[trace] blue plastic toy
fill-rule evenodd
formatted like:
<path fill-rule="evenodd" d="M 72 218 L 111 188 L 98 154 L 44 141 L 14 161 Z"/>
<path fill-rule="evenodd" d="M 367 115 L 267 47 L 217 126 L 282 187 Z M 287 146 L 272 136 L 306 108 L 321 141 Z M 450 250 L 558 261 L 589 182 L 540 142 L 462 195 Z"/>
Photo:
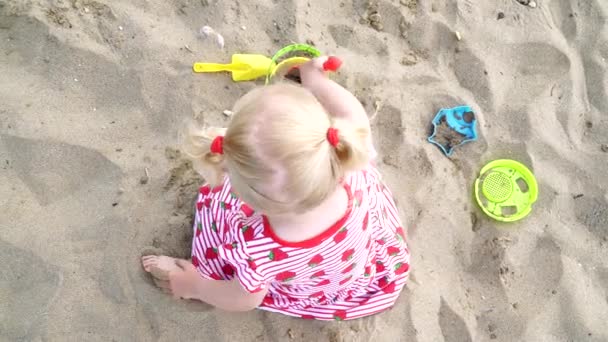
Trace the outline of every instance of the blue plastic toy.
<path fill-rule="evenodd" d="M 432 121 L 433 127 L 433 133 L 428 137 L 428 141 L 438 146 L 443 151 L 446 156 L 451 156 L 454 148 L 468 142 L 477 140 L 476 123 L 475 115 L 470 106 L 460 106 L 452 108 L 440 110 Z"/>

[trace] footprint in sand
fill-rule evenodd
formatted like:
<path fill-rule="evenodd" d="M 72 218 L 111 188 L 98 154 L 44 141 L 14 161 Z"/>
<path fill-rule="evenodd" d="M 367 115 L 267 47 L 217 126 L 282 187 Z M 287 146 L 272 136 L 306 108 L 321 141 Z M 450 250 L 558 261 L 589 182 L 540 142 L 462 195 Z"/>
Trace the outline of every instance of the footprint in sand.
<path fill-rule="evenodd" d="M 445 342 L 463 342 L 472 341 L 472 337 L 464 319 L 454 311 L 448 304 L 442 296 L 441 298 L 441 303 L 438 315 L 439 325 Z"/>
<path fill-rule="evenodd" d="M 480 58 L 471 50 L 467 47 L 463 47 L 454 57 L 454 73 L 461 86 L 469 90 L 475 96 L 475 100 L 482 109 L 487 112 L 492 111 L 494 104 L 493 92 L 488 77 L 488 68 L 484 61 Z"/>
<path fill-rule="evenodd" d="M 566 0 L 562 0 L 554 8 L 561 8 L 562 12 L 560 16 L 556 15 L 556 21 L 562 16 L 562 23 L 573 23 L 569 26 L 574 26 L 575 34 L 569 39 L 571 44 L 577 46 L 582 52 L 581 57 L 585 74 L 586 89 L 589 102 L 593 106 L 599 111 L 605 113 L 608 111 L 608 98 L 606 97 L 607 87 L 606 89 L 607 80 L 606 71 L 608 54 L 608 50 L 605 48 L 608 43 L 605 35 L 599 35 L 598 32 L 604 32 L 607 26 L 606 19 L 608 8 L 604 2 L 599 2 L 596 0 L 581 2 L 571 5 Z M 568 39 L 568 25 L 562 24 L 564 35 Z"/>
<path fill-rule="evenodd" d="M 572 3 L 572 1 L 568 0 L 561 0 L 557 1 L 553 1 L 549 4 L 553 20 L 557 25 L 568 41 L 575 39 L 578 31 L 578 16 Z"/>
<path fill-rule="evenodd" d="M 351 26 L 343 25 L 330 25 L 328 28 L 332 37 L 338 46 L 350 49 L 364 55 L 371 55 L 388 56 L 388 48 L 387 44 L 378 38 L 377 33 L 369 30 L 361 29 L 356 29 Z"/>
<path fill-rule="evenodd" d="M 400 110 L 390 105 L 384 105 L 378 113 L 372 127 L 373 135 L 376 138 L 375 145 L 379 148 L 379 152 L 382 156 L 386 156 L 396 154 L 401 146 L 403 141 L 403 131 L 402 114 Z M 396 155 L 392 157 L 397 157 Z"/>
<path fill-rule="evenodd" d="M 596 197 L 585 196 L 574 201 L 574 210 L 577 220 L 581 223 L 593 234 L 597 237 L 599 241 L 606 241 L 608 237 L 608 232 L 606 228 L 608 227 L 608 203 L 602 198 Z"/>
<path fill-rule="evenodd" d="M 257 20 L 261 21 L 260 26 L 265 28 L 265 32 L 272 42 L 278 46 L 283 46 L 300 40 L 299 39 L 296 28 L 297 20 L 296 15 L 296 3 L 292 0 L 286 0 L 284 1 L 277 1 L 268 6 L 255 6 L 253 13 L 248 13 L 250 18 L 257 18 Z"/>
<path fill-rule="evenodd" d="M 73 42 L 61 39 L 50 30 L 48 24 L 28 17 L 11 17 L 10 26 L 7 31 L 16 42 L 38 42 L 34 44 L 14 44 L 14 51 L 19 57 L 20 64 L 31 72 L 40 75 L 42 84 L 60 92 L 63 97 L 77 92 L 79 97 L 90 97 L 92 107 L 115 111 L 122 114 L 129 113 L 135 108 L 145 108 L 140 77 L 137 72 L 111 60 L 103 53 L 96 52 L 97 48 L 107 52 L 101 41 L 94 41 L 100 34 L 97 30 L 88 32 L 87 36 L 82 38 L 82 42 Z M 103 70 L 103 77 L 93 77 L 99 70 Z M 133 58 L 133 63 L 140 63 L 139 58 Z M 0 17 L 0 22 L 4 21 L 4 17 Z M 67 70 L 63 65 L 70 65 Z"/>
<path fill-rule="evenodd" d="M 36 197 L 40 204 L 44 206 L 66 197 L 73 193 L 98 184 L 117 184 L 122 177 L 122 173 L 118 166 L 98 152 L 81 146 L 46 140 L 28 139 L 10 135 L 0 134 L 0 141 L 4 146 L 10 158 L 16 176 L 21 179 Z"/>
<path fill-rule="evenodd" d="M 522 277 L 511 285 L 508 291 L 511 298 L 515 301 L 519 302 L 519 313 L 531 318 L 543 312 L 543 307 L 547 301 L 553 294 L 552 293 L 559 285 L 564 272 L 564 267 L 562 261 L 562 252 L 561 248 L 551 236 L 544 235 L 537 240 L 536 245 L 526 259 L 525 269 L 534 271 L 523 273 Z"/>
<path fill-rule="evenodd" d="M 0 239 L 0 258 L 3 264 L 0 273 L 0 318 L 0 340 L 14 341 L 19 340 L 30 341 L 37 340 L 44 331 L 47 318 L 49 304 L 53 301 L 61 282 L 62 278 L 56 267 L 46 262 L 37 256 L 25 250 L 17 248 Z"/>
<path fill-rule="evenodd" d="M 437 65 L 440 61 L 450 59 L 446 57 L 454 55 L 457 44 L 453 30 L 444 23 L 430 20 L 418 20 L 412 24 L 408 32 L 408 42 L 412 51 L 418 51 L 422 58 L 428 59 Z"/>

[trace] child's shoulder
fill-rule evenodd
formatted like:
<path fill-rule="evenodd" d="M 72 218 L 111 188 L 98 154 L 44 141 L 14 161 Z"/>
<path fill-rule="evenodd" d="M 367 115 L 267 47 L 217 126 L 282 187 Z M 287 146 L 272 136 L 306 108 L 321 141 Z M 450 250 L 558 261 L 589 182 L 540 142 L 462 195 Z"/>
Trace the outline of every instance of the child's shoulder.
<path fill-rule="evenodd" d="M 233 191 L 230 180 L 226 177 L 222 183 L 216 186 L 212 186 L 208 184 L 201 186 L 199 190 L 199 196 L 198 205 L 224 212 L 243 211 L 248 217 L 249 211 L 252 211 L 245 203 L 241 201 Z"/>
<path fill-rule="evenodd" d="M 358 171 L 349 173 L 345 178 L 345 183 L 349 184 L 352 189 L 355 189 L 363 187 L 369 187 L 373 185 L 377 184 L 381 182 L 381 175 L 378 169 L 374 165 L 369 164 L 366 168 Z"/>

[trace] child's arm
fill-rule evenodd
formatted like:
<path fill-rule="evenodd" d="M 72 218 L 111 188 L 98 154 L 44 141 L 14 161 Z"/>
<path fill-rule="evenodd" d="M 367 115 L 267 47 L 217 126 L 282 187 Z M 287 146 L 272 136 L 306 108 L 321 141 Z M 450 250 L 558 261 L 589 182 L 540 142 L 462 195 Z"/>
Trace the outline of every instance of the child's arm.
<path fill-rule="evenodd" d="M 255 293 L 250 293 L 244 290 L 242 286 L 236 278 L 230 281 L 214 280 L 204 279 L 199 276 L 200 281 L 197 287 L 196 295 L 196 299 L 203 301 L 218 308 L 229 311 L 247 311 L 252 310 L 259 306 L 266 294 L 268 290 L 262 290 Z"/>
<path fill-rule="evenodd" d="M 200 300 L 221 309 L 229 311 L 249 311 L 259 306 L 268 291 L 267 288 L 254 293 L 250 293 L 245 290 L 236 278 L 230 281 L 222 280 L 213 280 L 202 278 L 191 263 L 185 260 L 178 260 L 178 265 L 184 272 L 172 272 L 170 277 L 171 289 L 174 294 L 183 298 Z"/>
<path fill-rule="evenodd" d="M 303 86 L 311 91 L 330 115 L 344 119 L 350 120 L 359 125 L 369 128 L 369 120 L 364 108 L 354 95 L 344 88 L 335 82 L 329 79 L 325 74 L 326 72 L 322 65 L 327 61 L 328 57 L 320 57 L 300 66 L 300 74 Z"/>
<path fill-rule="evenodd" d="M 370 158 L 373 162 L 377 154 L 372 141 L 370 123 L 364 108 L 354 95 L 340 85 L 328 78 L 323 64 L 328 60 L 328 57 L 320 57 L 300 66 L 300 74 L 303 86 L 310 90 L 315 96 L 329 114 L 332 116 L 351 121 L 356 126 L 365 128 L 371 133 L 366 139 L 370 154 Z"/>

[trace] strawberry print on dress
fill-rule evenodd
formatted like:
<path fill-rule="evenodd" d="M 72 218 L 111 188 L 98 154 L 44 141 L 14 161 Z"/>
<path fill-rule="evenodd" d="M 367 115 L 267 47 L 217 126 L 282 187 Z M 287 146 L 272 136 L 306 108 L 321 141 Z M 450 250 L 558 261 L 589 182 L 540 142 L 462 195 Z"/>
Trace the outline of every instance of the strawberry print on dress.
<path fill-rule="evenodd" d="M 404 230 L 391 194 L 381 182 L 378 171 L 371 166 L 366 170 L 348 175 L 343 184 L 349 196 L 349 206 L 342 219 L 314 238 L 296 243 L 284 241 L 276 236 L 267 218 L 254 210 L 235 196 L 227 178 L 222 185 L 212 188 L 208 186 L 201 187 L 197 198 L 192 251 L 192 261 L 201 276 L 209 279 L 222 280 L 237 279 L 246 291 L 255 292 L 267 288 L 268 293 L 260 305 L 260 309 L 308 319 L 331 320 L 348 320 L 371 315 L 388 309 L 393 306 L 408 278 L 410 257 L 406 242 Z"/>

